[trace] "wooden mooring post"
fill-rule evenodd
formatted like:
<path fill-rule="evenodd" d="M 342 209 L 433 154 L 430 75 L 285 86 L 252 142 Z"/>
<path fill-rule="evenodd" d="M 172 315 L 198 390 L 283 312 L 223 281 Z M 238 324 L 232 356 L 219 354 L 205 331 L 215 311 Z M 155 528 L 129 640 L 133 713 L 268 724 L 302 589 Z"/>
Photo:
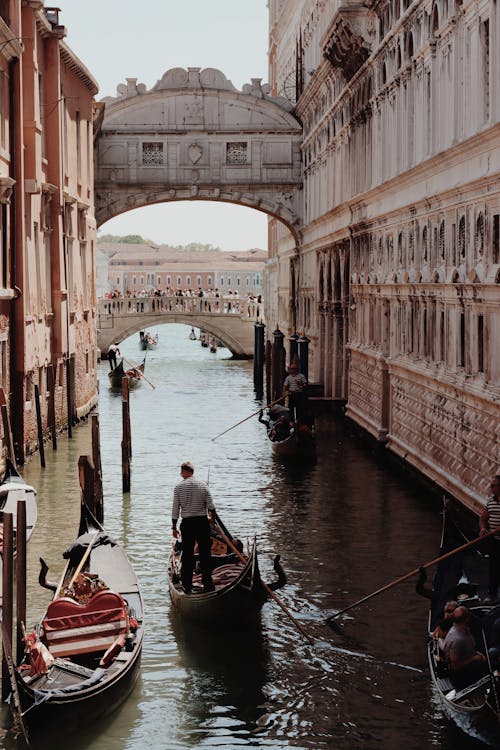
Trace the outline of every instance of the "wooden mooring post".
<path fill-rule="evenodd" d="M 100 450 L 100 438 L 99 415 L 94 413 L 92 416 L 92 455 L 94 467 L 94 487 L 96 514 L 96 519 L 102 524 L 104 520 L 104 503 L 102 479 L 102 468 Z"/>
<path fill-rule="evenodd" d="M 27 606 L 26 586 L 27 570 L 27 553 L 26 530 L 27 523 L 26 512 L 26 502 L 20 499 L 17 504 L 16 529 L 16 556 L 15 560 L 16 576 L 16 654 L 18 663 L 23 650 L 23 628 L 26 624 Z"/>
<path fill-rule="evenodd" d="M 94 516 L 96 516 L 96 508 L 94 488 L 95 478 L 94 480 L 95 468 L 91 456 L 85 455 L 81 455 L 78 460 L 79 482 L 82 492 L 82 500 L 91 511 Z"/>
<path fill-rule="evenodd" d="M 37 428 L 39 449 L 40 461 L 41 468 L 45 468 L 46 464 L 45 462 L 44 443 L 43 429 L 42 420 L 40 400 L 39 386 L 36 384 L 34 384 L 34 394 L 36 410 Z"/>
<path fill-rule="evenodd" d="M 122 488 L 124 492 L 130 492 L 131 478 L 130 460 L 132 456 L 131 437 L 129 394 L 129 379 L 125 376 L 122 380 Z"/>
<path fill-rule="evenodd" d="M 49 397 L 48 410 L 48 419 L 51 431 L 52 446 L 53 450 L 57 450 L 57 428 L 56 419 L 55 396 L 55 378 L 54 365 L 50 363 L 47 367 L 47 376 Z"/>
<path fill-rule="evenodd" d="M 3 552 L 2 589 L 2 625 L 8 645 L 12 651 L 13 613 L 13 520 L 12 513 L 5 513 L 3 517 Z M 4 644 L 2 663 L 2 701 L 6 701 L 10 692 L 10 678 L 7 660 L 6 648 Z"/>
<path fill-rule="evenodd" d="M 8 456 L 12 463 L 16 466 L 16 460 L 14 450 L 12 431 L 6 399 L 4 389 L 0 385 L 0 408 L 2 420 L 4 437 L 4 442 L 6 446 Z"/>

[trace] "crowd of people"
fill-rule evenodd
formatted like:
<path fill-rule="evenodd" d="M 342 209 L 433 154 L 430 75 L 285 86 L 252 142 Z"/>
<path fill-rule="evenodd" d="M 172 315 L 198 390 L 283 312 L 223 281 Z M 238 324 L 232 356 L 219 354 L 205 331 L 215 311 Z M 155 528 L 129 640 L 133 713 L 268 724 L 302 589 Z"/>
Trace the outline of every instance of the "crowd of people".
<path fill-rule="evenodd" d="M 203 289 L 199 287 L 196 291 L 191 288 L 183 289 L 179 288 L 175 289 L 169 286 L 165 289 L 153 288 L 149 290 L 133 291 L 126 290 L 125 295 L 116 289 L 103 295 L 105 300 L 118 301 L 129 300 L 135 311 L 144 311 L 144 300 L 152 300 L 154 308 L 159 311 L 182 310 L 193 312 L 217 312 L 241 314 L 246 313 L 249 318 L 263 318 L 263 300 L 261 294 L 257 295 L 250 291 L 243 299 L 237 290 L 220 290 L 216 288 Z M 110 312 L 113 306 L 111 301 Z"/>

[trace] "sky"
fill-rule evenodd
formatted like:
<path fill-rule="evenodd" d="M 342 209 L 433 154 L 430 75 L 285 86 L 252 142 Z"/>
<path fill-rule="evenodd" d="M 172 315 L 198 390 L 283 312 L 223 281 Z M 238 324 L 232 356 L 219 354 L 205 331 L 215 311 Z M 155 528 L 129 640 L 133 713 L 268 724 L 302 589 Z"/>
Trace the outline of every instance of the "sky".
<path fill-rule="evenodd" d="M 267 83 L 268 13 L 266 0 L 86 0 L 58 0 L 60 10 L 59 23 L 67 28 L 66 42 L 86 66 L 99 84 L 97 99 L 116 95 L 116 86 L 133 77 L 150 89 L 166 71 L 175 67 L 211 67 L 220 69 L 238 90 L 252 78 L 260 78 Z M 267 248 L 267 216 L 261 212 L 230 204 L 188 201 L 150 206 L 128 212 L 105 223 L 100 229 L 99 234 L 138 234 L 157 243 L 177 245 L 199 242 L 220 247 L 224 250 L 243 250 L 253 247 Z"/>

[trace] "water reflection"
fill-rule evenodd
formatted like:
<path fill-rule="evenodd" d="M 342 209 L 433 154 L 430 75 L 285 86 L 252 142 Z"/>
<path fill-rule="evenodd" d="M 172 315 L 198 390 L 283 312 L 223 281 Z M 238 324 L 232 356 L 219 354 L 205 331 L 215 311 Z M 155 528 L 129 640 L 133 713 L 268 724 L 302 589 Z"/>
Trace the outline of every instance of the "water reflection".
<path fill-rule="evenodd" d="M 254 617 L 251 624 L 236 621 L 223 630 L 218 631 L 187 622 L 171 609 L 170 618 L 172 632 L 176 639 L 181 663 L 186 672 L 186 678 L 180 697 L 185 712 L 179 730 L 182 735 L 190 736 L 193 747 L 208 735 L 224 746 L 229 738 L 249 738 L 255 731 L 264 712 L 263 704 L 266 697 L 263 690 L 268 678 L 270 656 L 267 640 L 262 631 L 260 619 Z"/>
<path fill-rule="evenodd" d="M 146 627 L 141 679 L 121 711 L 70 740 L 76 750 L 182 750 L 186 748 L 238 747 L 301 748 L 309 750 L 425 750 L 435 748 L 474 750 L 478 745 L 449 728 L 433 698 L 425 664 L 426 602 L 414 594 L 414 582 L 407 582 L 341 617 L 338 633 L 325 626 L 324 618 L 436 556 L 440 533 L 439 507 L 412 482 L 401 479 L 353 435 L 349 424 L 340 419 L 319 420 L 317 462 L 310 466 L 285 465 L 274 458 L 262 425 L 252 418 L 214 442 L 212 438 L 257 410 L 252 385 L 252 363 L 229 360 L 220 350 L 214 355 L 188 339 L 188 327 L 170 325 L 162 329 L 158 349 L 148 354 L 146 374 L 156 388 L 143 383 L 131 394 L 132 450 L 131 493 L 121 492 L 121 398 L 108 388 L 107 363 L 100 364 L 100 418 L 106 530 L 124 544 L 139 577 L 145 601 Z M 217 509 L 229 530 L 245 541 L 257 536 L 260 569 L 266 582 L 274 579 L 272 560 L 279 552 L 290 583 L 277 594 L 316 642 L 312 648 L 276 603 L 265 603 L 258 628 L 241 638 L 240 632 L 212 633 L 176 620 L 170 609 L 166 576 L 172 492 L 179 475 L 180 462 L 193 459 L 198 477 L 209 480 Z M 46 451 L 47 469 L 41 472 L 36 458 L 24 468 L 25 479 L 38 488 L 39 517 L 29 548 L 29 624 L 37 620 L 51 595 L 37 586 L 38 556 L 45 556 L 56 579 L 63 567 L 62 550 L 74 539 L 78 518 L 78 456 L 92 452 L 88 424 L 76 429 L 72 440 L 60 437 L 57 452 Z M 139 359 L 138 337 L 133 337 L 119 347 L 129 360 Z M 0 739 L 0 747 L 20 747 L 10 736 Z M 45 747 L 56 750 L 63 747 L 55 741 Z"/>

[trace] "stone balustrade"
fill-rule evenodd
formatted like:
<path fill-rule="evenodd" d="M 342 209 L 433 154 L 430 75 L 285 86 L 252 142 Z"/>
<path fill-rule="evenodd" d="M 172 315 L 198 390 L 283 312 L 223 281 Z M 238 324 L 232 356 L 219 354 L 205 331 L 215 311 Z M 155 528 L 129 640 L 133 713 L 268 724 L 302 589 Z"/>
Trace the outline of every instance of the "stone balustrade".
<path fill-rule="evenodd" d="M 160 296 L 161 297 L 114 298 L 110 299 L 100 298 L 97 302 L 97 312 L 100 317 L 112 315 L 121 316 L 143 314 L 148 316 L 158 314 L 177 314 L 181 313 L 188 314 L 219 314 L 223 316 L 239 315 L 252 321 L 263 320 L 264 314 L 264 306 L 263 302 L 250 301 L 232 296 L 226 296 L 218 298 L 207 296 L 202 298 L 194 297 Z"/>

